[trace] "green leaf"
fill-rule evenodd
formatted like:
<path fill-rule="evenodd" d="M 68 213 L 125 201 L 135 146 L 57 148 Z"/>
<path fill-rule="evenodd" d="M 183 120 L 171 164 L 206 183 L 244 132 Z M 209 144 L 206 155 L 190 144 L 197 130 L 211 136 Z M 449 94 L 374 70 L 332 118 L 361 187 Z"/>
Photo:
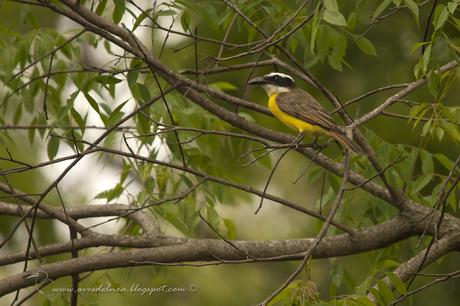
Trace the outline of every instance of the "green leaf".
<path fill-rule="evenodd" d="M 128 83 L 129 86 L 133 86 L 136 82 L 139 76 L 139 73 L 135 71 L 129 71 L 127 75 L 127 79 Z M 135 67 L 130 67 L 133 68 Z"/>
<path fill-rule="evenodd" d="M 446 96 L 454 83 L 458 78 L 456 72 L 460 69 L 456 69 L 449 72 L 446 72 L 442 74 L 441 79 L 443 82 L 443 87 L 440 94 L 438 98 L 438 101 L 442 101 Z M 460 123 L 460 109 L 459 107 L 459 111 L 455 120 L 459 123 Z"/>
<path fill-rule="evenodd" d="M 383 300 L 382 299 L 381 295 L 380 295 L 378 290 L 376 288 L 372 287 L 373 288 L 369 288 L 369 292 L 375 297 L 378 299 L 378 305 L 386 305 L 385 301 Z"/>
<path fill-rule="evenodd" d="M 447 21 L 449 14 L 447 7 L 443 4 L 438 4 L 435 10 L 433 21 L 433 24 L 436 30 L 440 29 L 444 24 Z"/>
<path fill-rule="evenodd" d="M 69 105 L 73 106 L 75 100 L 80 92 L 80 90 L 76 90 L 76 91 L 72 93 L 70 97 L 66 100 L 66 104 Z"/>
<path fill-rule="evenodd" d="M 35 131 L 37 130 L 33 129 L 29 129 L 28 132 L 28 138 L 31 145 L 33 145 L 35 137 Z M 36 122 L 36 118 L 34 118 L 31 123 L 30 125 L 34 125 Z"/>
<path fill-rule="evenodd" d="M 220 82 L 215 82 L 208 85 L 211 87 L 220 90 L 229 90 L 234 91 L 238 89 L 238 87 L 229 82 L 223 81 L 218 81 Z"/>
<path fill-rule="evenodd" d="M 448 198 L 447 199 L 448 204 L 449 204 L 453 211 L 457 212 L 458 211 L 458 207 L 460 203 L 457 198 L 457 196 L 455 192 L 451 192 Z M 460 190 L 459 186 L 458 188 L 457 186 L 457 190 Z"/>
<path fill-rule="evenodd" d="M 427 105 L 426 103 L 421 103 L 421 104 L 413 106 L 410 110 L 409 112 L 410 116 L 415 117 L 424 109 L 428 106 Z"/>
<path fill-rule="evenodd" d="M 404 0 L 405 3 L 411 12 L 414 16 L 416 20 L 417 24 L 418 23 L 419 13 L 419 8 L 417 4 L 414 0 Z"/>
<path fill-rule="evenodd" d="M 338 11 L 333 11 L 325 10 L 323 14 L 323 19 L 327 22 L 334 25 L 347 27 L 347 24 L 345 17 Z"/>
<path fill-rule="evenodd" d="M 116 123 L 123 117 L 124 113 L 124 112 L 119 111 L 117 112 L 113 112 L 109 115 L 105 124 L 107 127 L 111 127 Z"/>
<path fill-rule="evenodd" d="M 149 177 L 144 181 L 143 185 L 144 187 L 144 191 L 148 194 L 152 194 L 154 190 L 155 184 L 155 179 L 153 177 Z"/>
<path fill-rule="evenodd" d="M 110 115 L 112 112 L 110 105 L 106 104 L 108 103 L 101 102 L 100 105 L 104 111 L 107 115 Z"/>
<path fill-rule="evenodd" d="M 426 151 L 422 150 L 421 149 L 420 154 L 422 173 L 427 174 L 432 174 L 434 173 L 434 169 L 433 156 Z"/>
<path fill-rule="evenodd" d="M 139 114 L 135 116 L 136 120 L 136 125 L 142 134 L 146 134 L 150 132 L 151 121 L 142 113 Z"/>
<path fill-rule="evenodd" d="M 414 123 L 414 127 L 418 125 L 421 121 L 421 120 L 425 118 L 425 114 L 430 110 L 430 108 L 426 108 L 424 109 L 418 114 L 417 118 Z"/>
<path fill-rule="evenodd" d="M 389 5 L 391 2 L 391 0 L 384 0 L 377 8 L 374 12 L 372 19 L 374 19 L 378 17 Z"/>
<path fill-rule="evenodd" d="M 435 131 L 436 135 L 437 136 L 439 141 L 442 141 L 444 134 L 444 130 L 440 127 L 436 127 Z"/>
<path fill-rule="evenodd" d="M 22 110 L 23 106 L 22 108 L 23 103 L 20 103 L 18 104 L 13 117 L 13 124 L 16 125 L 17 125 L 21 117 L 22 113 Z"/>
<path fill-rule="evenodd" d="M 177 12 L 175 10 L 171 9 L 166 9 L 168 10 L 162 10 L 156 13 L 155 16 L 173 16 L 177 15 Z"/>
<path fill-rule="evenodd" d="M 190 19 L 190 12 L 188 10 L 184 10 L 182 13 L 180 18 L 182 29 L 184 32 L 188 32 L 189 31 Z"/>
<path fill-rule="evenodd" d="M 144 102 L 146 102 L 150 100 L 151 98 L 150 92 L 147 87 L 147 86 L 141 83 L 137 83 L 137 86 Z"/>
<path fill-rule="evenodd" d="M 85 123 L 85 122 L 79 113 L 73 108 L 71 108 L 71 113 L 72 117 L 79 126 L 83 134 Z"/>
<path fill-rule="evenodd" d="M 330 37 L 334 36 L 335 33 L 336 35 L 336 31 L 329 26 L 327 25 L 320 25 L 318 29 L 317 35 L 316 46 L 316 50 L 320 60 L 323 61 L 326 59 L 329 53 L 330 41 L 331 41 Z"/>
<path fill-rule="evenodd" d="M 298 288 L 301 287 L 304 282 L 303 280 L 296 280 L 292 282 L 276 296 L 273 299 L 269 304 L 270 306 L 275 305 L 297 305 L 292 303 L 292 298 Z M 314 304 L 318 306 L 320 305 L 316 304 Z"/>
<path fill-rule="evenodd" d="M 146 18 L 147 18 L 153 9 L 151 8 L 148 9 L 142 12 L 136 20 L 133 26 L 133 31 L 137 29 L 137 28 L 142 22 Z"/>
<path fill-rule="evenodd" d="M 460 1 L 456 0 L 458 1 L 452 1 L 447 4 L 447 6 L 449 13 L 453 15 L 456 10 L 457 7 L 460 3 Z"/>
<path fill-rule="evenodd" d="M 454 107 L 446 107 L 442 106 L 441 109 L 442 115 L 446 118 L 452 121 L 460 123 L 460 120 L 458 120 L 457 119 L 457 112 L 459 112 L 460 114 L 460 108 Z M 460 117 L 458 118 L 459 119 L 460 119 Z"/>
<path fill-rule="evenodd" d="M 432 126 L 432 119 L 429 119 L 424 125 L 422 129 L 422 136 L 424 136 L 428 135 L 429 132 Z"/>
<path fill-rule="evenodd" d="M 339 11 L 338 5 L 336 0 L 324 0 L 323 2 L 326 9 L 326 10 L 335 11 Z"/>
<path fill-rule="evenodd" d="M 115 108 L 112 112 L 112 114 L 115 113 L 117 113 L 121 111 L 121 110 L 129 100 L 129 99 L 123 102 Z"/>
<path fill-rule="evenodd" d="M 352 12 L 348 17 L 348 21 L 347 22 L 349 29 L 354 29 L 356 25 L 357 20 L 357 16 L 356 12 Z"/>
<path fill-rule="evenodd" d="M 208 203 L 208 205 L 206 205 L 207 221 L 211 224 L 214 229 L 218 230 L 219 228 L 220 222 L 220 218 L 215 208 L 212 204 Z"/>
<path fill-rule="evenodd" d="M 420 60 L 414 67 L 413 71 L 414 75 L 417 80 L 421 79 L 423 76 L 421 64 L 422 65 L 421 61 Z"/>
<path fill-rule="evenodd" d="M 365 306 L 376 306 L 376 304 L 375 304 L 371 301 L 365 296 L 360 296 L 356 297 L 353 297 L 354 300 L 360 303 Z"/>
<path fill-rule="evenodd" d="M 95 99 L 88 93 L 85 92 L 84 95 L 86 98 L 86 99 L 92 108 L 99 114 L 100 114 L 100 111 L 99 106 Z"/>
<path fill-rule="evenodd" d="M 422 57 L 421 61 L 422 65 L 421 64 L 423 74 L 425 74 L 428 68 L 428 65 L 430 61 L 432 45 L 430 44 L 425 50 Z"/>
<path fill-rule="evenodd" d="M 460 142 L 460 132 L 458 127 L 452 123 L 450 122 L 442 121 L 440 124 L 442 128 L 446 131 L 450 138 L 456 142 Z"/>
<path fill-rule="evenodd" d="M 237 238 L 236 231 L 236 227 L 234 221 L 230 219 L 223 218 L 223 221 L 225 226 L 227 230 L 227 238 L 230 240 L 234 240 Z"/>
<path fill-rule="evenodd" d="M 387 272 L 385 273 L 398 292 L 401 294 L 406 294 L 407 292 L 407 288 L 406 286 L 396 274 L 392 272 Z"/>
<path fill-rule="evenodd" d="M 363 36 L 354 36 L 354 41 L 357 46 L 366 54 L 373 56 L 377 56 L 377 53 L 375 48 L 371 41 L 366 38 Z"/>
<path fill-rule="evenodd" d="M 380 295 L 382 296 L 385 302 L 385 304 L 390 304 L 393 300 L 394 296 L 393 293 L 389 287 L 384 281 L 380 280 L 377 281 L 377 287 L 378 285 Z"/>
<path fill-rule="evenodd" d="M 96 195 L 95 199 L 107 199 L 107 202 L 110 202 L 112 200 L 117 198 L 123 193 L 124 189 L 121 183 L 118 183 L 115 187 L 109 190 L 104 191 Z"/>
<path fill-rule="evenodd" d="M 432 177 L 432 175 L 422 175 L 414 181 L 411 182 L 411 191 L 410 189 L 411 194 L 415 195 L 421 190 L 431 181 Z"/>
<path fill-rule="evenodd" d="M 434 154 L 434 156 L 443 167 L 448 170 L 452 169 L 454 162 L 451 160 L 445 155 L 440 153 L 438 153 Z"/>
<path fill-rule="evenodd" d="M 124 163 L 123 166 L 122 171 L 120 177 L 120 183 L 123 183 L 126 179 L 128 176 L 130 172 L 132 167 L 131 166 L 129 163 Z"/>
<path fill-rule="evenodd" d="M 431 95 L 436 99 L 438 98 L 439 94 L 439 90 L 441 82 L 440 78 L 438 73 L 433 72 L 428 75 L 428 88 Z"/>
<path fill-rule="evenodd" d="M 108 0 L 101 0 L 98 5 L 95 12 L 96 12 L 97 15 L 101 16 L 103 13 L 106 7 L 107 1 Z"/>
<path fill-rule="evenodd" d="M 339 34 L 337 38 L 334 42 L 335 43 L 329 42 L 333 45 L 333 49 L 330 55 L 329 53 L 328 60 L 329 64 L 335 69 L 341 71 L 342 71 L 342 64 L 344 61 L 345 51 L 346 53 L 347 42 L 346 38 L 342 35 Z"/>
<path fill-rule="evenodd" d="M 57 154 L 59 147 L 60 142 L 58 137 L 54 136 L 50 136 L 50 138 L 48 142 L 47 150 L 48 156 L 50 160 L 53 160 L 54 158 Z"/>
<path fill-rule="evenodd" d="M 382 262 L 380 262 L 378 266 L 380 270 L 381 269 L 385 269 L 393 267 L 397 267 L 401 264 L 399 262 L 394 260 L 388 259 L 387 259 Z"/>
<path fill-rule="evenodd" d="M 126 8 L 125 5 L 125 0 L 113 0 L 115 5 L 112 17 L 113 22 L 116 24 L 118 24 L 121 20 Z"/>
<path fill-rule="evenodd" d="M 320 21 L 321 14 L 317 12 L 316 12 L 313 18 L 312 23 L 311 35 L 310 40 L 310 51 L 313 55 L 314 52 L 316 41 L 317 36 L 320 25 Z"/>

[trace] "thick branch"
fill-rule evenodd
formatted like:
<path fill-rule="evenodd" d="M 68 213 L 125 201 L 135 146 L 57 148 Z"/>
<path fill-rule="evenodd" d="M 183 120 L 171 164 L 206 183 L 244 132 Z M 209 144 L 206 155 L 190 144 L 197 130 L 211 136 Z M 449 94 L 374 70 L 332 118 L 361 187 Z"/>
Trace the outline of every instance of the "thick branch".
<path fill-rule="evenodd" d="M 446 236 L 432 244 L 428 254 L 426 249 L 419 252 L 416 255 L 400 265 L 397 269 L 393 271 L 403 282 L 407 281 L 414 276 L 414 274 L 419 272 L 421 268 L 425 267 L 450 252 L 455 251 L 459 247 L 460 243 L 460 233 L 456 232 Z M 390 288 L 394 288 L 389 278 L 387 277 L 383 279 L 390 287 Z M 368 298 L 375 301 L 375 297 L 369 292 Z"/>
<path fill-rule="evenodd" d="M 89 231 L 82 225 L 70 217 L 67 217 L 64 212 L 49 205 L 44 203 L 41 204 L 40 209 L 45 212 L 49 215 L 58 220 L 66 224 L 73 230 L 77 231 L 83 235 L 88 235 L 92 233 Z M 36 200 L 18 191 L 11 188 L 7 184 L 0 183 L 0 191 L 14 196 L 18 198 L 26 203 L 33 206 L 36 202 Z M 32 213 L 30 206 L 22 209 L 29 211 L 27 213 Z M 21 214 L 24 215 L 25 211 Z"/>
<path fill-rule="evenodd" d="M 117 216 L 126 216 L 140 225 L 147 234 L 156 235 L 160 233 L 159 225 L 154 222 L 153 217 L 146 212 L 138 209 L 137 207 L 133 207 L 123 204 L 109 204 L 105 205 L 88 205 L 77 207 L 66 208 L 67 215 L 73 219 L 92 218 L 96 217 Z M 18 205 L 4 202 L 0 202 L 0 215 L 23 216 L 26 210 Z M 40 206 L 40 210 L 37 212 L 36 217 L 49 219 L 54 217 L 42 210 L 42 206 Z M 32 217 L 32 211 L 29 211 L 29 217 Z M 134 208 L 138 211 L 133 212 Z M 56 209 L 62 212 L 62 209 Z"/>
<path fill-rule="evenodd" d="M 73 274 L 112 268 L 148 264 L 152 262 L 167 263 L 223 260 L 230 261 L 247 260 L 243 254 L 223 240 L 208 239 L 166 238 L 163 243 L 176 243 L 160 247 L 110 253 L 85 257 L 76 258 L 51 264 L 43 265 L 38 269 L 31 270 L 0 280 L 0 296 L 19 289 L 35 284 L 36 279 L 26 278 L 36 272 L 45 271 L 50 279 L 55 279 Z M 313 258 L 324 258 L 348 255 L 384 247 L 407 238 L 415 234 L 414 230 L 402 216 L 358 232 L 352 236 L 345 234 L 324 238 L 313 252 Z M 303 239 L 268 241 L 233 241 L 236 246 L 251 256 L 261 261 L 265 258 L 271 261 L 275 260 L 297 260 L 303 258 L 305 249 L 309 247 L 314 240 L 313 238 Z M 99 239 L 107 244 L 116 245 L 123 241 L 117 237 L 102 237 L 97 238 L 93 237 L 85 238 L 87 248 L 91 243 L 96 244 Z M 132 247 L 148 247 L 149 242 L 152 245 L 162 243 L 161 239 L 156 240 L 140 238 Z M 81 249 L 81 245 L 77 240 L 75 244 L 77 249 Z M 46 252 L 40 250 L 41 256 L 47 256 Z M 15 261 L 23 259 L 16 255 Z M 65 252 L 62 246 L 58 252 Z M 137 238 L 131 237 L 133 243 Z M 141 246 L 141 241 L 146 244 Z M 12 256 L 8 262 L 12 262 Z M 31 250 L 30 255 L 34 254 Z"/>

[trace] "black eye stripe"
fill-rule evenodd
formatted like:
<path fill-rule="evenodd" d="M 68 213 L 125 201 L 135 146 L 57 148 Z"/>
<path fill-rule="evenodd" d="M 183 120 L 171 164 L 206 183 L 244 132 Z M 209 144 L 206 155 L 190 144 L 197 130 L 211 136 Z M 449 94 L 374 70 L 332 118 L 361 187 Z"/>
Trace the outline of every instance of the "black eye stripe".
<path fill-rule="evenodd" d="M 294 82 L 293 79 L 287 76 L 275 75 L 266 75 L 265 74 L 264 79 L 275 84 L 276 85 L 287 87 L 291 87 L 294 86 Z"/>

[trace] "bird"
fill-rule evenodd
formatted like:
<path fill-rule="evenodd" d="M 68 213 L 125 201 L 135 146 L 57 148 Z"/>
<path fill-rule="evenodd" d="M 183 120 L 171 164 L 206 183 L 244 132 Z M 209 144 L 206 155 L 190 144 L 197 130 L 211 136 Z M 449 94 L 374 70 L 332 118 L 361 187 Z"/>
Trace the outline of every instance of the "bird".
<path fill-rule="evenodd" d="M 345 148 L 356 154 L 362 153 L 361 151 L 343 131 L 330 115 L 316 99 L 306 91 L 296 87 L 295 79 L 289 75 L 278 72 L 272 72 L 263 76 L 254 78 L 248 81 L 248 85 L 261 85 L 268 95 L 268 106 L 273 115 L 283 123 L 292 129 L 297 130 L 302 138 L 306 132 L 315 136 L 326 135 L 332 137 L 337 141 Z"/>

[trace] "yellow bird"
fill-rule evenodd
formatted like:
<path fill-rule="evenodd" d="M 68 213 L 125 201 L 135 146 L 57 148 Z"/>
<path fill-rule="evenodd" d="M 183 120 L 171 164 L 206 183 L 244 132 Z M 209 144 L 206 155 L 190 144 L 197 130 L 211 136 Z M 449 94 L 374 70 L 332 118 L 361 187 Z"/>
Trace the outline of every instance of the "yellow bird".
<path fill-rule="evenodd" d="M 286 125 L 302 134 L 309 133 L 316 136 L 321 135 L 331 136 L 346 148 L 355 153 L 360 153 L 361 151 L 343 131 L 339 127 L 333 119 L 315 98 L 305 91 L 301 89 L 296 88 L 294 79 L 285 73 L 273 72 L 263 76 L 255 78 L 249 81 L 248 84 L 253 85 L 261 85 L 265 90 L 269 98 L 268 102 L 268 106 L 273 115 Z"/>

